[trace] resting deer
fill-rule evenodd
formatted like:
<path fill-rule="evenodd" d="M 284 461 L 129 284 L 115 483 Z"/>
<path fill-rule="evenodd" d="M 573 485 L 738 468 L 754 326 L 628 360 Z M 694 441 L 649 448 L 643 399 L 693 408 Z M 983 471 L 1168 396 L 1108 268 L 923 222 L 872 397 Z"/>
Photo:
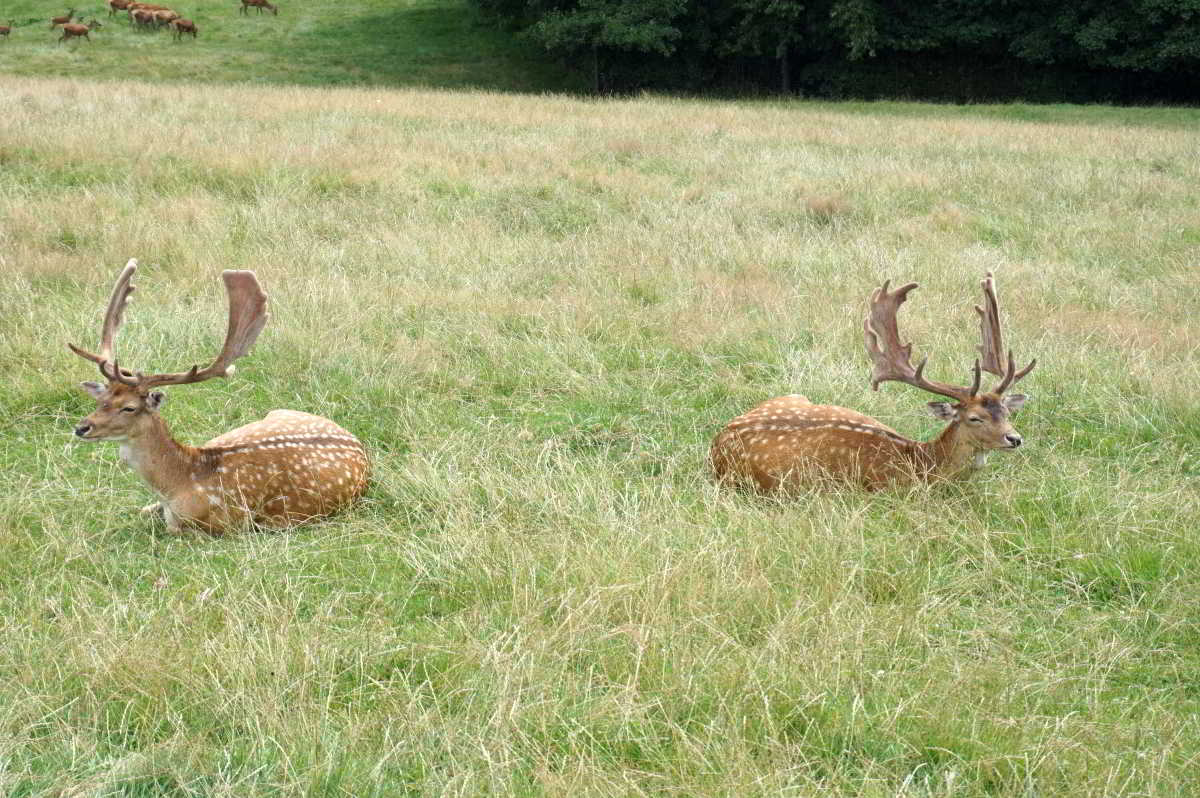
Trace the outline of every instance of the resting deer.
<path fill-rule="evenodd" d="M 91 43 L 89 35 L 90 31 L 102 27 L 102 25 L 99 21 L 92 19 L 85 25 L 71 23 L 62 25 L 62 34 L 58 41 L 61 45 L 62 42 L 72 38 L 82 38 Z"/>
<path fill-rule="evenodd" d="M 931 381 L 924 376 L 925 358 L 914 369 L 910 362 L 911 344 L 902 344 L 896 321 L 897 311 L 917 284 L 912 282 L 889 293 L 887 281 L 871 295 L 865 326 L 866 348 L 873 362 L 872 388 L 885 381 L 898 381 L 954 400 L 928 403 L 932 414 L 950 424 L 933 440 L 921 443 L 904 437 L 869 416 L 842 407 L 812 404 L 805 396 L 793 395 L 771 399 L 730 422 L 714 440 L 709 459 L 719 481 L 752 485 L 762 491 L 827 480 L 856 483 L 873 490 L 895 482 L 959 478 L 983 464 L 992 450 L 1015 450 L 1023 441 L 1010 422 L 1010 415 L 1027 401 L 1026 395 L 1005 393 L 1036 366 L 1036 359 L 1018 372 L 1010 350 L 1005 359 L 993 276 L 989 273 L 983 283 L 985 307 L 975 306 L 980 317 L 982 340 L 971 387 Z M 982 369 L 1002 378 L 993 390 L 980 393 Z"/>
<path fill-rule="evenodd" d="M 242 14 L 248 14 L 248 7 L 255 7 L 260 14 L 266 9 L 270 10 L 274 15 L 278 15 L 278 7 L 267 0 L 241 0 L 241 5 L 240 10 Z"/>
<path fill-rule="evenodd" d="M 169 24 L 174 30 L 175 39 L 180 41 L 185 33 L 189 34 L 196 38 L 198 31 L 197 27 L 193 21 L 186 19 L 174 19 Z"/>
<path fill-rule="evenodd" d="M 265 297 L 252 271 L 226 271 L 222 274 L 229 300 L 229 322 L 225 344 L 214 362 L 202 369 L 195 365 L 186 372 L 148 375 L 123 369 L 114 357 L 113 344 L 130 294 L 137 261 L 131 260 L 118 278 L 105 315 L 98 355 L 70 345 L 73 352 L 97 364 L 107 383 L 85 382 L 81 386 L 96 399 L 99 407 L 75 428 L 75 435 L 86 441 L 118 441 L 121 456 L 163 499 L 142 511 L 162 514 L 171 531 L 187 524 L 215 533 L 249 521 L 271 527 L 289 526 L 327 515 L 352 503 L 365 489 L 369 464 L 363 446 L 352 434 L 325 418 L 289 410 L 273 410 L 262 420 L 234 429 L 197 448 L 175 442 L 159 413 L 165 402 L 164 386 L 196 383 L 234 373 L 234 361 L 248 352 L 268 319 Z"/>
<path fill-rule="evenodd" d="M 52 18 L 50 28 L 51 30 L 60 25 L 71 23 L 75 13 L 76 9 L 71 8 L 66 15 Z"/>

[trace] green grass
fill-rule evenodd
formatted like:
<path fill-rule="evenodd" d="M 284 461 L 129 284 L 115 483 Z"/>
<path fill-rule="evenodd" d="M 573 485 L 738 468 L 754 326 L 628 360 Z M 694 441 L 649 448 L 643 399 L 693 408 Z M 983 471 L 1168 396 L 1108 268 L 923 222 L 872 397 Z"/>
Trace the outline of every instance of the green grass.
<path fill-rule="evenodd" d="M 466 0 L 307 0 L 297 3 L 282 2 L 278 17 L 252 10 L 244 17 L 236 0 L 196 0 L 170 6 L 199 26 L 198 38 L 176 42 L 169 31 L 148 32 L 132 29 L 124 12 L 110 18 L 106 4 L 95 1 L 78 6 L 77 16 L 100 19 L 105 26 L 91 34 L 92 43 L 80 40 L 58 43 L 59 32 L 49 30 L 49 17 L 66 14 L 68 8 L 27 0 L 13 0 L 0 14 L 14 20 L 15 28 L 7 41 L 0 41 L 0 73 L 177 82 L 336 85 L 434 86 L 444 88 L 474 88 L 503 91 L 559 91 L 577 88 L 577 81 L 479 16 Z"/>
<path fill-rule="evenodd" d="M 0 793 L 15 796 L 671 795 L 1004 796 L 1188 795 L 1200 779 L 1199 483 L 1197 122 L 1195 110 L 1060 108 L 1023 118 L 1019 108 L 697 102 L 654 98 L 602 101 L 492 93 L 155 85 L 7 77 L 0 131 L 0 513 Z M 119 348 L 126 363 L 170 371 L 213 355 L 224 327 L 219 270 L 255 268 L 271 299 L 271 322 L 234 379 L 174 389 L 164 414 L 181 440 L 199 442 L 281 406 L 323 414 L 361 436 L 373 455 L 374 479 L 364 502 L 331 521 L 283 533 L 169 537 L 135 512 L 150 496 L 109 446 L 73 444 L 69 430 L 92 404 L 75 383 L 97 376 L 64 343 L 94 344 L 111 281 L 129 256 L 143 263 Z M 884 278 L 922 282 L 900 320 L 937 379 L 962 378 L 973 356 L 978 278 L 996 271 L 1012 347 L 1041 364 L 1022 386 L 1034 397 L 1015 422 L 1028 443 L 961 485 L 873 493 L 814 493 L 783 502 L 719 492 L 704 472 L 708 442 L 728 419 L 765 398 L 793 391 L 862 410 L 912 436 L 935 432 L 920 392 L 892 384 L 870 392 L 859 324 L 868 292 Z"/>

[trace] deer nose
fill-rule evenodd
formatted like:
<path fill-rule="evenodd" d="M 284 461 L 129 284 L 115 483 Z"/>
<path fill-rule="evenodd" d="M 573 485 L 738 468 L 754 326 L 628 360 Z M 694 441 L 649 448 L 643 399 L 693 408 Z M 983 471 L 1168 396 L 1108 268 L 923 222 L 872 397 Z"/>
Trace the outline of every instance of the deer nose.
<path fill-rule="evenodd" d="M 1019 434 L 1013 433 L 1005 435 L 1005 439 L 1009 444 L 1011 448 L 1017 448 L 1022 444 L 1023 440 Z"/>
<path fill-rule="evenodd" d="M 83 422 L 74 429 L 74 434 L 78 437 L 84 437 L 92 428 L 92 424 L 89 422 Z"/>

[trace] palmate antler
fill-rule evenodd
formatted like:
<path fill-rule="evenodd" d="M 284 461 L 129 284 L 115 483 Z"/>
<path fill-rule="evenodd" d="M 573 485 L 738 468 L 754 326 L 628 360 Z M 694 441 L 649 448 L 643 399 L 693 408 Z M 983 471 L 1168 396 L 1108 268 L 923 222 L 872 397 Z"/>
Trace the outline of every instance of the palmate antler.
<path fill-rule="evenodd" d="M 115 336 L 123 320 L 123 313 L 130 295 L 135 289 L 131 281 L 137 266 L 136 259 L 131 259 L 119 277 L 106 311 L 99 354 L 91 353 L 72 344 L 67 344 L 76 354 L 98 364 L 101 373 L 106 379 L 145 389 L 166 385 L 195 383 L 216 377 L 225 377 L 232 373 L 234 361 L 249 351 L 269 318 L 265 308 L 267 299 L 253 272 L 227 270 L 222 273 L 229 301 L 229 321 L 225 343 L 217 359 L 203 369 L 195 365 L 185 372 L 146 375 L 121 369 L 114 356 L 113 347 Z"/>
<path fill-rule="evenodd" d="M 1011 349 L 1007 352 L 1007 361 L 1004 360 L 1003 337 L 999 320 L 998 301 L 995 293 L 993 273 L 989 272 L 981 283 L 985 296 L 985 307 L 974 306 L 980 318 L 982 344 L 978 348 L 982 356 L 982 369 L 1003 378 L 993 392 L 1001 394 L 1029 373 L 1037 364 L 1036 358 L 1018 373 L 1015 368 L 1015 363 Z"/>
<path fill-rule="evenodd" d="M 876 391 L 880 382 L 897 381 L 960 401 L 977 396 L 981 382 L 981 374 L 984 369 L 1003 378 L 993 393 L 1001 394 L 1032 370 L 1036 363 L 1036 359 L 1020 372 L 1016 372 L 1011 350 L 1008 354 L 1006 367 L 1002 366 L 1002 335 L 992 273 L 988 273 L 983 283 L 986 309 L 975 306 L 981 318 L 981 334 L 983 342 L 979 349 L 983 360 L 976 359 L 973 370 L 973 384 L 968 387 L 933 381 L 922 376 L 928 358 L 923 358 L 915 369 L 910 363 L 912 344 L 901 344 L 896 318 L 898 310 L 918 284 L 912 282 L 889 293 L 889 280 L 873 292 L 869 302 L 869 311 L 864 324 L 866 348 L 873 362 L 872 386 Z"/>
<path fill-rule="evenodd" d="M 123 321 L 123 314 L 129 299 L 135 288 L 130 282 L 137 268 L 137 259 L 130 259 L 119 276 L 109 300 L 103 324 L 99 354 L 94 354 L 72 344 L 68 343 L 69 348 L 79 356 L 98 364 L 101 373 L 106 379 L 132 385 L 136 384 L 136 380 L 129 379 L 117 365 L 113 355 L 113 347 L 115 336 Z M 111 372 L 105 369 L 111 366 Z"/>

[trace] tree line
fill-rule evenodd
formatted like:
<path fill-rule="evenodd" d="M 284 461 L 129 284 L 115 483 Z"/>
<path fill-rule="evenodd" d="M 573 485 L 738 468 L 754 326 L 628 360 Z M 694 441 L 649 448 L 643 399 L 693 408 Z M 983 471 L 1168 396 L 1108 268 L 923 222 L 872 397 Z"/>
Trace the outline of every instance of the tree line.
<path fill-rule="evenodd" d="M 1035 100 L 1195 102 L 1200 99 L 1200 0 L 1073 0 L 1061 3 L 1034 0 L 755 0 L 471 0 L 478 7 L 533 47 L 548 51 L 599 93 L 645 89 L 803 94 L 831 97 L 904 97 L 965 101 L 1016 98 Z"/>

